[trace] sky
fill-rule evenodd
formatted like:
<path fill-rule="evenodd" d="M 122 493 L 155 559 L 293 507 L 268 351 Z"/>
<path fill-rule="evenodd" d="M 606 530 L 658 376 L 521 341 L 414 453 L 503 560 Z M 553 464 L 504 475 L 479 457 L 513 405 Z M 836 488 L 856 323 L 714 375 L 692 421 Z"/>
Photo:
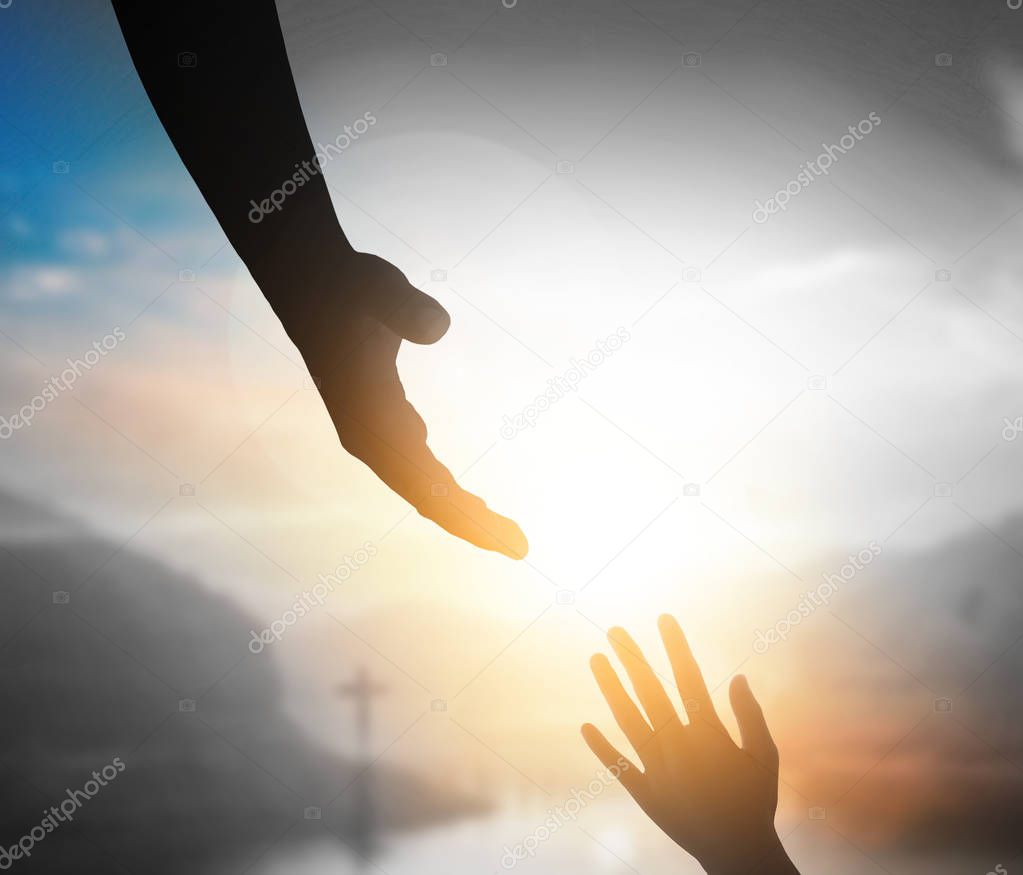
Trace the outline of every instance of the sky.
<path fill-rule="evenodd" d="M 611 625 L 626 624 L 652 653 L 657 613 L 677 614 L 717 692 L 741 669 L 761 695 L 782 749 L 782 828 L 805 868 L 847 872 L 988 871 L 1023 854 L 1005 813 L 1019 809 L 1023 747 L 1011 678 L 1020 665 L 1023 310 L 1019 295 L 1023 138 L 1022 12 L 995 3 L 775 2 L 281 2 L 278 10 L 313 140 L 328 143 L 366 112 L 377 122 L 325 169 L 340 221 L 356 247 L 388 258 L 452 312 L 452 330 L 438 346 L 403 348 L 398 367 L 440 459 L 531 539 L 525 563 L 479 553 L 421 520 L 340 447 L 299 356 L 216 224 L 152 113 L 106 3 L 14 3 L 0 11 L 4 103 L 0 112 L 0 414 L 8 418 L 96 342 L 113 336 L 112 348 L 1 445 L 3 489 L 11 508 L 45 507 L 3 514 L 4 543 L 49 580 L 69 591 L 112 574 L 126 555 L 142 555 L 162 572 L 124 572 L 155 589 L 165 575 L 182 575 L 256 624 L 269 625 L 306 588 L 368 542 L 377 554 L 269 654 L 279 672 L 281 707 L 317 745 L 339 757 L 357 754 L 349 707 L 335 691 L 361 665 L 394 688 L 380 703 L 373 749 L 386 763 L 485 784 L 498 811 L 463 833 L 429 832 L 413 853 L 405 838 L 374 861 L 388 871 L 462 847 L 498 868 L 502 838 L 594 774 L 575 728 L 584 720 L 611 723 L 585 665 Z M 537 872 L 597 866 L 654 874 L 681 860 L 617 793 L 587 811 L 591 826 L 530 863 Z M 763 653 L 754 644 L 864 549 L 873 558 Z M 109 546 L 46 566 L 47 551 L 18 546 L 66 538 L 56 515 Z M 534 403 L 554 380 L 578 377 L 576 388 L 542 411 Z M 798 192 L 764 222 L 756 210 L 789 184 Z M 579 365 L 615 335 L 622 345 L 587 369 Z M 797 179 L 830 146 L 829 174 Z M 834 151 L 858 124 L 853 146 Z"/>

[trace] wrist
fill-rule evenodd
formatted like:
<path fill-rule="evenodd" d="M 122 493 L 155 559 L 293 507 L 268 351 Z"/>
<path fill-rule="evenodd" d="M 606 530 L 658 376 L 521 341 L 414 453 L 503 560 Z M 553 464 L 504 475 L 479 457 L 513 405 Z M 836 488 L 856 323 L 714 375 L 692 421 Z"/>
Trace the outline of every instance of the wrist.
<path fill-rule="evenodd" d="M 352 272 L 354 259 L 359 255 L 352 248 L 336 223 L 332 229 L 303 228 L 303 224 L 289 226 L 257 251 L 251 250 L 242 257 L 250 273 L 293 342 L 304 352 L 310 337 L 322 332 L 323 320 L 333 315 L 324 312 L 325 306 L 338 304 L 345 291 L 347 276 Z"/>
<path fill-rule="evenodd" d="M 728 858 L 705 866 L 708 875 L 799 875 L 776 832 L 773 830 L 761 838 L 736 844 Z"/>

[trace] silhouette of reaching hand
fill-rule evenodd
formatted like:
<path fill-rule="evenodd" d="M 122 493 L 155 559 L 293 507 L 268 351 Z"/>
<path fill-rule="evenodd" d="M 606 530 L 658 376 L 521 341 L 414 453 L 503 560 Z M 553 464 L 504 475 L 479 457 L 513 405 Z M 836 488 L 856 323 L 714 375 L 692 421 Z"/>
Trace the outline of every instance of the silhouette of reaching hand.
<path fill-rule="evenodd" d="M 426 444 L 426 426 L 405 397 L 395 366 L 401 340 L 429 344 L 441 339 L 451 320 L 437 301 L 411 286 L 400 270 L 381 259 L 355 250 L 341 229 L 323 173 L 323 160 L 309 135 L 293 79 L 274 0 L 252 0 L 212 3 L 202 0 L 180 0 L 172 4 L 113 0 L 114 10 L 142 83 L 171 141 L 235 249 L 302 354 L 320 390 L 343 445 L 421 513 L 455 535 L 481 547 L 521 559 L 529 548 L 517 524 L 489 510 L 482 500 L 462 490 Z"/>
<path fill-rule="evenodd" d="M 426 425 L 406 398 L 397 370 L 396 358 L 402 338 L 418 343 L 433 343 L 445 334 L 450 322 L 448 314 L 434 299 L 413 287 L 396 267 L 373 255 L 356 254 L 347 258 L 337 275 L 336 288 L 323 290 L 324 304 L 304 326 L 294 328 L 292 335 L 303 354 L 346 450 L 366 463 L 389 487 L 412 504 L 418 512 L 455 535 L 485 549 L 496 551 L 517 559 L 527 554 L 526 539 L 514 522 L 489 510 L 482 500 L 460 488 L 449 470 L 437 460 L 426 444 Z"/>
<path fill-rule="evenodd" d="M 637 755 L 643 771 L 621 755 L 594 725 L 584 724 L 581 731 L 587 744 L 604 765 L 610 768 L 622 758 L 628 765 L 617 778 L 645 812 L 674 841 L 694 856 L 710 875 L 799 875 L 781 845 L 773 824 L 778 798 L 778 753 L 760 708 L 743 676 L 733 677 L 729 693 L 741 734 L 742 747 L 736 745 L 716 713 L 701 673 L 677 620 L 665 614 L 658 624 L 688 720 L 684 725 L 667 693 L 633 639 L 622 628 L 611 628 L 607 637 L 631 681 L 639 706 L 629 696 L 608 659 L 600 653 L 591 659 L 592 672 L 617 722 Z"/>

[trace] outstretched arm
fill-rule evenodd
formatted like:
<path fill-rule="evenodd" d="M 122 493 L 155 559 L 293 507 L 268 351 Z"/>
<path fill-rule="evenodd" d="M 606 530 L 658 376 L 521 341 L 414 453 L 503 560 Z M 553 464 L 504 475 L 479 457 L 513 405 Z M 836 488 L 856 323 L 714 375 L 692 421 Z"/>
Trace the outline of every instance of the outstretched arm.
<path fill-rule="evenodd" d="M 744 677 L 733 678 L 729 693 L 740 729 L 742 745 L 737 747 L 716 713 L 701 672 L 678 623 L 670 616 L 661 616 L 659 626 L 688 720 L 683 725 L 674 705 L 634 641 L 622 628 L 609 630 L 608 640 L 625 669 L 642 709 L 630 698 L 606 656 L 599 654 L 591 659 L 592 670 L 617 722 L 637 754 L 643 770 L 622 756 L 595 726 L 586 723 L 581 730 L 586 743 L 606 767 L 618 766 L 618 778 L 647 815 L 675 842 L 694 856 L 710 875 L 799 875 L 775 832 L 774 819 L 778 796 L 778 753 L 761 710 Z"/>
<path fill-rule="evenodd" d="M 330 413 L 342 444 L 425 516 L 472 544 L 517 558 L 524 556 L 528 545 L 515 523 L 490 511 L 480 499 L 462 490 L 427 447 L 425 425 L 405 397 L 394 362 L 401 340 L 432 344 L 444 335 L 451 319 L 438 302 L 412 286 L 398 269 L 378 257 L 356 252 L 340 228 L 302 113 L 273 0 L 155 3 L 114 0 L 114 8 L 139 76 L 169 137 L 225 232 L 306 361 Z M 266 205 L 273 192 L 288 193 Z"/>

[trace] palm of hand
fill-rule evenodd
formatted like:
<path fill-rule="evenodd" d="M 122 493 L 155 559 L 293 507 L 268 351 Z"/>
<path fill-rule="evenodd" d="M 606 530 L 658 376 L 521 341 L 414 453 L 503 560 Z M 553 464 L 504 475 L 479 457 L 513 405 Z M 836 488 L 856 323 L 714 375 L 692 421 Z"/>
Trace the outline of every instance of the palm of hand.
<path fill-rule="evenodd" d="M 705 683 L 682 632 L 674 618 L 662 617 L 659 625 L 689 722 L 684 725 L 657 677 L 630 636 L 622 629 L 612 629 L 607 637 L 627 672 L 642 710 L 629 696 L 607 658 L 597 654 L 591 661 L 592 670 L 616 721 L 637 753 L 642 771 L 621 755 L 593 725 L 585 724 L 582 734 L 593 751 L 608 767 L 622 759 L 627 765 L 618 778 L 641 807 L 663 831 L 713 873 L 743 873 L 755 870 L 758 858 L 778 846 L 773 821 L 777 805 L 778 754 L 759 707 L 743 677 L 734 679 L 729 692 L 742 735 L 742 748 L 736 745 L 715 711 Z"/>
<path fill-rule="evenodd" d="M 655 735 L 641 756 L 645 769 L 645 788 L 639 801 L 644 810 L 665 833 L 699 860 L 722 860 L 748 842 L 750 836 L 770 836 L 777 802 L 777 776 L 769 768 L 738 747 L 722 727 L 702 721 L 698 712 L 689 715 L 690 723 L 684 726 L 677 720 Z"/>
<path fill-rule="evenodd" d="M 516 523 L 490 510 L 480 498 L 461 489 L 449 469 L 439 462 L 426 443 L 427 431 L 424 421 L 406 398 L 397 367 L 397 356 L 403 338 L 419 343 L 433 343 L 445 334 L 450 320 L 438 303 L 410 285 L 398 269 L 373 255 L 358 255 L 343 266 L 344 288 L 327 290 L 317 313 L 304 327 L 299 344 L 345 449 L 368 465 L 378 477 L 423 515 L 457 536 L 483 548 L 521 559 L 529 548 Z"/>

